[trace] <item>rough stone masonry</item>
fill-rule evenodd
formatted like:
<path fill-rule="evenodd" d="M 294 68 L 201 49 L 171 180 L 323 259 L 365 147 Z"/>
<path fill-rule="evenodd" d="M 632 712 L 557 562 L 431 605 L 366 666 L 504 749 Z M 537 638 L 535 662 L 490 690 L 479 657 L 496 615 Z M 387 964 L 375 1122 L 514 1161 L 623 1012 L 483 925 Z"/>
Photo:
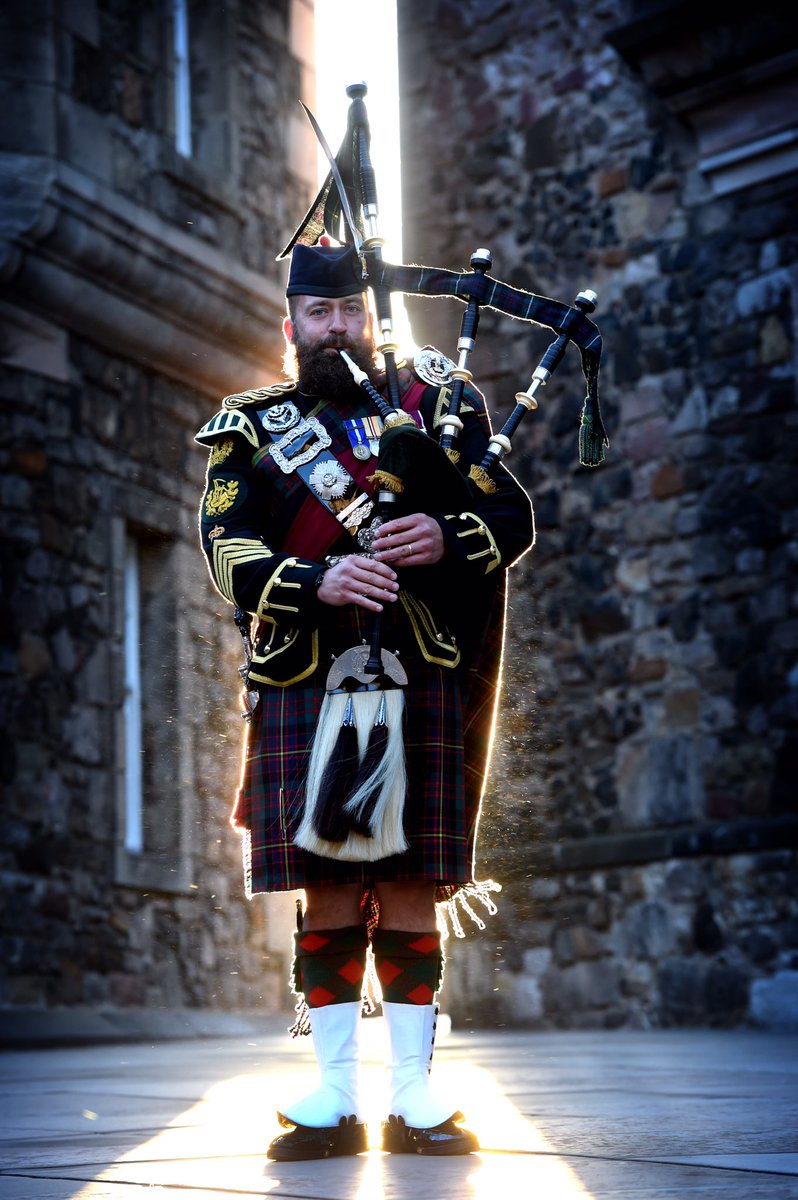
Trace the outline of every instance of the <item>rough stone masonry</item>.
<path fill-rule="evenodd" d="M 570 356 L 519 434 L 510 464 L 534 496 L 538 543 L 514 576 L 503 710 L 481 871 L 505 882 L 499 914 L 480 937 L 450 947 L 450 971 L 465 981 L 455 1019 L 478 1022 L 487 995 L 498 995 L 501 1021 L 576 1026 L 646 1026 L 686 1023 L 794 1025 L 798 1022 L 798 876 L 795 863 L 798 744 L 798 647 L 795 294 L 798 277 L 798 173 L 777 151 L 794 116 L 784 59 L 796 54 L 796 36 L 780 3 L 746 16 L 737 5 L 712 25 L 685 5 L 490 0 L 410 0 L 400 6 L 405 259 L 463 269 L 478 245 L 492 249 L 496 277 L 568 301 L 584 286 L 596 287 L 605 349 L 603 404 L 612 442 L 606 464 L 593 472 L 577 467 L 576 434 L 582 394 L 576 354 Z M 486 313 L 471 365 L 500 423 L 545 347 L 546 335 Z M 453 356 L 460 316 L 458 305 L 413 301 L 415 328 Z"/>

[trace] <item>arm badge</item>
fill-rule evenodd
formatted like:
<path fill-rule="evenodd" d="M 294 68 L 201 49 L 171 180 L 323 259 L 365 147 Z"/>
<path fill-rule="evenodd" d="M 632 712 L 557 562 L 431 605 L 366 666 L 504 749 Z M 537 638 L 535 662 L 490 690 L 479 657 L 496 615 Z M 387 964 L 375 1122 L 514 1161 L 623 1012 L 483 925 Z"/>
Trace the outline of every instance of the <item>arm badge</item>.
<path fill-rule="evenodd" d="M 217 478 L 212 480 L 212 485 L 206 496 L 205 503 L 205 517 L 210 518 L 216 517 L 228 511 L 236 505 L 240 499 L 239 495 L 240 485 L 238 480 Z"/>
<path fill-rule="evenodd" d="M 234 450 L 234 444 L 231 439 L 227 439 L 214 445 L 211 451 L 209 466 L 212 468 L 224 462 Z"/>

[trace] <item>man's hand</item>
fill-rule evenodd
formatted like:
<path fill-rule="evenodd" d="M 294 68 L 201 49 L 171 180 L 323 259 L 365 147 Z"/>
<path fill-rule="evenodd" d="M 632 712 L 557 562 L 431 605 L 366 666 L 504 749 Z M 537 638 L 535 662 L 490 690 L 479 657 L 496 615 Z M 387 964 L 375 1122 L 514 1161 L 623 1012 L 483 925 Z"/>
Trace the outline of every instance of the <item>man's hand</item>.
<path fill-rule="evenodd" d="M 327 570 L 316 594 L 321 602 L 333 606 L 341 606 L 352 603 L 375 612 L 382 611 L 385 602 L 396 602 L 399 586 L 395 572 L 384 563 L 353 554 Z"/>
<path fill-rule="evenodd" d="M 445 546 L 441 528 L 433 518 L 421 513 L 416 513 L 387 522 L 381 526 L 373 544 L 376 563 L 390 563 L 398 567 L 432 565 L 438 562 L 444 556 Z"/>

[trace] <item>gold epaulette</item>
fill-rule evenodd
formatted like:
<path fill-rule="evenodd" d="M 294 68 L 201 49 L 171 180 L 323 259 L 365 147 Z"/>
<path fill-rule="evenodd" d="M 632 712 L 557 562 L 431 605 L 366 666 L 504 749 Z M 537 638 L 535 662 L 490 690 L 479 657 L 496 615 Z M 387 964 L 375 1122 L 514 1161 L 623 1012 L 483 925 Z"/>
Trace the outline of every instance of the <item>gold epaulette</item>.
<path fill-rule="evenodd" d="M 253 389 L 225 397 L 223 401 L 223 408 L 227 410 L 234 410 L 246 406 L 258 404 L 268 401 L 278 401 L 297 389 L 297 384 L 293 381 L 287 381 L 265 387 Z"/>
<path fill-rule="evenodd" d="M 220 436 L 235 433 L 243 435 L 250 444 L 257 450 L 260 446 L 260 441 L 255 426 L 249 417 L 243 413 L 235 411 L 226 411 L 222 410 L 214 415 L 200 430 L 195 436 L 194 440 L 203 445 L 213 444 Z"/>

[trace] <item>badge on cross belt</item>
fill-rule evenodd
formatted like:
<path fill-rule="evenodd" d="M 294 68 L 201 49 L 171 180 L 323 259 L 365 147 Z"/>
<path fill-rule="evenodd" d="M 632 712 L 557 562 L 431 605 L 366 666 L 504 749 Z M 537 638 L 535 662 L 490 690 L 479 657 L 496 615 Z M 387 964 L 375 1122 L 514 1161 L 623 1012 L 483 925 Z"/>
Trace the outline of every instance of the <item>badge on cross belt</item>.
<path fill-rule="evenodd" d="M 309 482 L 316 493 L 325 501 L 336 500 L 344 496 L 349 486 L 352 482 L 352 478 L 343 466 L 334 459 L 328 458 L 319 460 L 310 473 Z"/>

